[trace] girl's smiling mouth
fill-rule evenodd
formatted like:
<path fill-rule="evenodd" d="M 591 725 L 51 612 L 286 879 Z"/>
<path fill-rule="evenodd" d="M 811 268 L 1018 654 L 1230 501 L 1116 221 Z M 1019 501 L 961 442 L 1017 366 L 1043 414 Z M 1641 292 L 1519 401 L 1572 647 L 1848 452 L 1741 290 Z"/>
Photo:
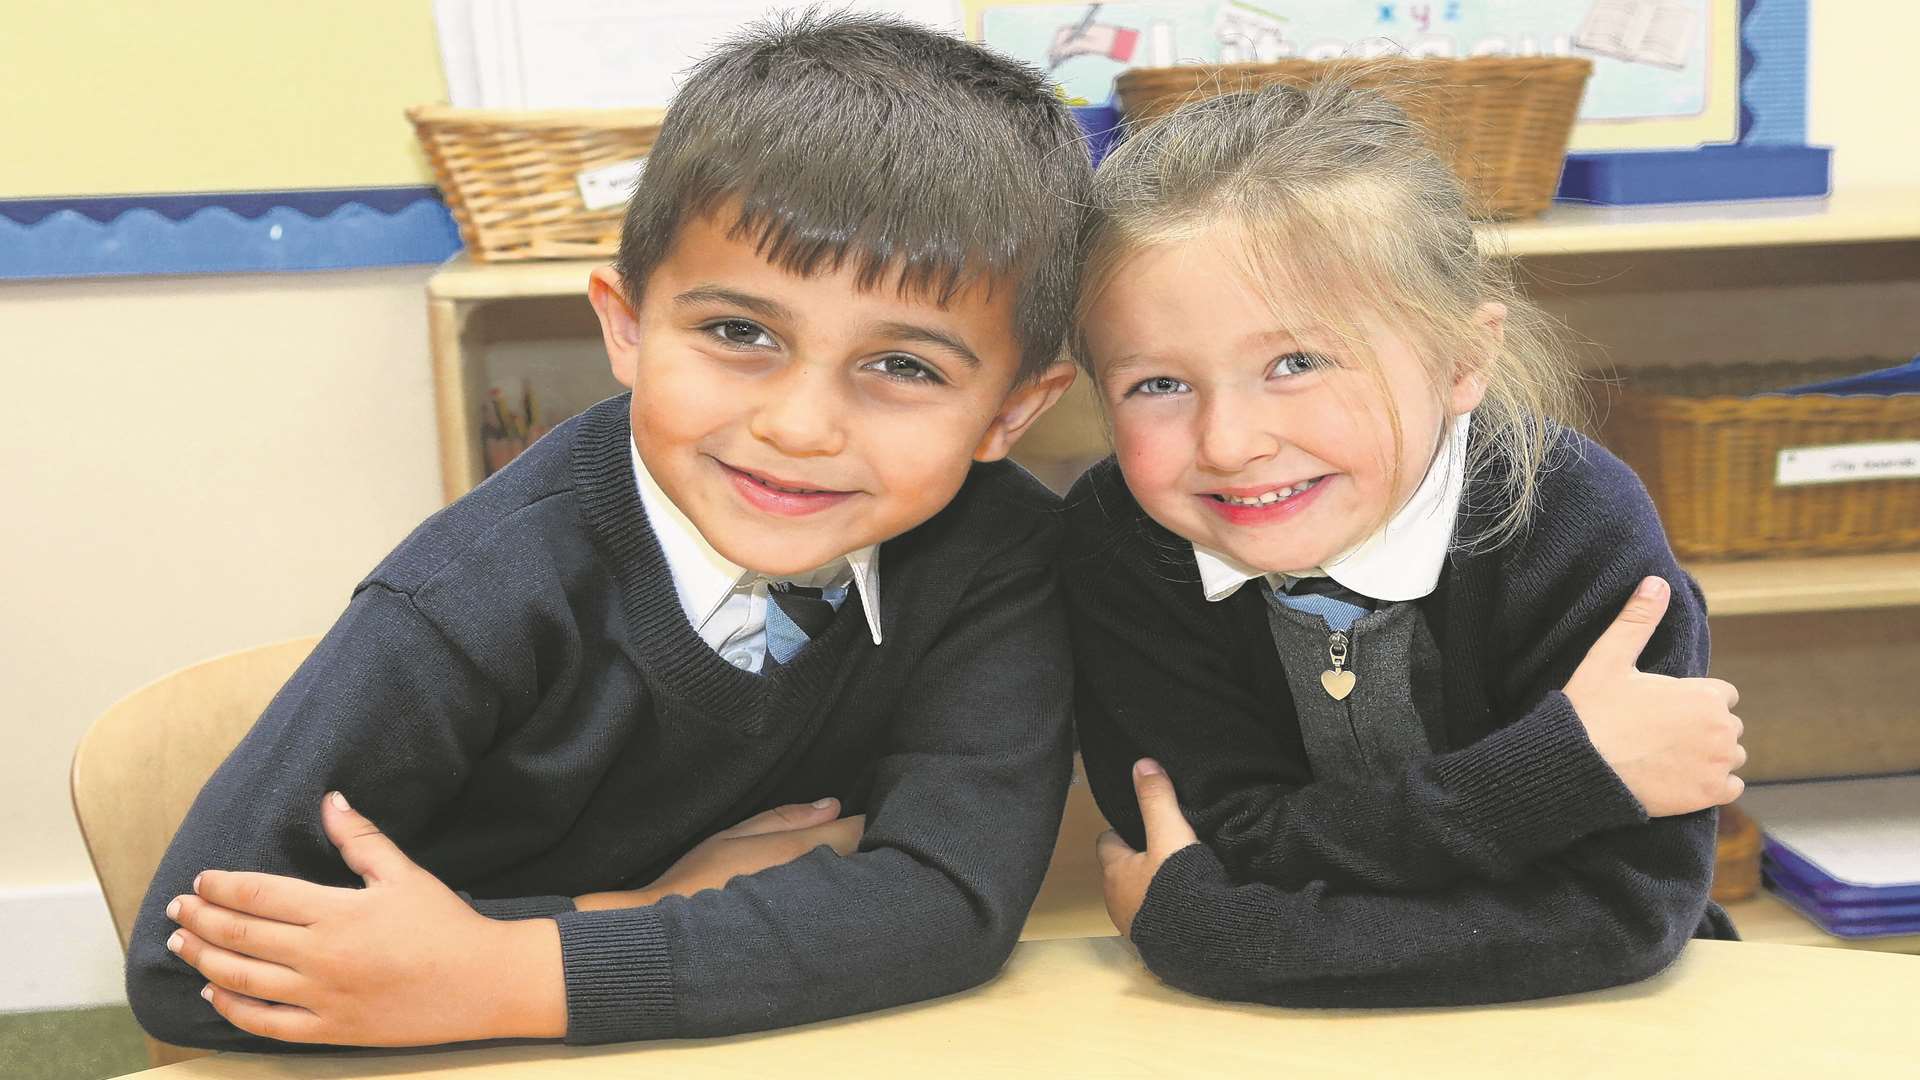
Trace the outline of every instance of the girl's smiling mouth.
<path fill-rule="evenodd" d="M 1231 524 L 1240 525 L 1263 524 L 1284 518 L 1300 511 L 1314 500 L 1328 476 L 1318 476 L 1290 484 L 1250 486 L 1202 492 L 1199 496 L 1207 506 Z"/>

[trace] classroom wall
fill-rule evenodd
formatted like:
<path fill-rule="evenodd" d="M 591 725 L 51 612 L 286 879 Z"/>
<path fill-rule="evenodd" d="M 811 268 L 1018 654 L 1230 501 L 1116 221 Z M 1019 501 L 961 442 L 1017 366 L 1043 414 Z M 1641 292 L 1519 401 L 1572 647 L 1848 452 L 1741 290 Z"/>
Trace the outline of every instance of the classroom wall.
<path fill-rule="evenodd" d="M 322 6 L 211 0 L 128 3 L 123 0 L 12 0 L 5 7 L 0 49 L 0 126 L 9 147 L 56 148 L 60 151 L 0 154 L 0 198 L 426 184 L 431 174 L 401 109 L 444 99 L 430 0 L 332 0 Z"/>
<path fill-rule="evenodd" d="M 364 571 L 439 501 L 422 286 L 429 270 L 415 268 L 302 275 L 0 283 L 0 454 L 6 461 L 0 549 L 0 712 L 0 852 L 0 1010 L 110 1000 L 118 996 L 117 956 L 70 813 L 65 783 L 72 748 L 87 723 L 114 699 L 174 667 L 240 647 L 324 630 Z M 1814 14 L 1812 134 L 1835 146 L 1841 184 L 1920 186 L 1920 147 L 1894 127 L 1907 121 L 1873 84 L 1920 38 L 1920 8 L 1819 3 Z M 127 103 L 164 99 L 191 124 L 207 119 L 175 91 L 189 82 L 239 102 L 255 84 L 282 91 L 287 68 L 255 63 L 242 44 L 186 57 L 189 63 L 120 69 L 98 61 L 102 49 L 134 54 L 161 26 L 129 22 L 125 5 L 46 3 L 9 11 L 9 20 L 42 18 L 57 6 L 78 20 L 41 39 L 46 56 L 73 60 Z M 0 156 L 0 197 L 99 190 L 119 166 L 84 144 L 106 98 L 45 92 L 8 101 L 32 80 L 0 80 L 0 144 L 37 150 Z M 317 19 L 318 32 L 274 5 L 207 4 L 155 6 L 256 13 L 249 42 L 320 33 L 319 48 L 337 53 L 356 47 Z M 25 34 L 0 35 L 0 71 L 29 58 L 45 73 L 60 65 L 21 49 Z M 432 56 L 419 50 L 417 20 L 405 53 L 410 72 L 387 92 L 403 100 Z M 92 161 L 85 181 L 56 171 L 63 158 Z M 418 20 L 421 3 L 374 6 Z M 354 183 L 373 183 L 380 168 L 356 167 Z M 155 190 L 145 180 L 110 190 Z M 403 164 L 386 182 L 406 182 Z"/>
<path fill-rule="evenodd" d="M 0 755 L 0 849 L 0 949 L 30 962 L 0 965 L 0 1011 L 33 992 L 43 1001 L 111 1000 L 118 995 L 113 946 L 72 817 L 65 783 L 72 749 L 87 723 L 118 697 L 174 668 L 223 652 L 324 630 L 369 567 L 439 502 L 423 293 L 427 267 L 298 276 L 0 284 L 0 382 L 8 407 L 0 431 L 7 525 L 0 533 L 6 615 L 0 619 L 0 684 L 7 752 Z M 86 975 L 70 959 L 105 955 L 106 975 Z M 36 972 L 31 959 L 59 960 Z"/>

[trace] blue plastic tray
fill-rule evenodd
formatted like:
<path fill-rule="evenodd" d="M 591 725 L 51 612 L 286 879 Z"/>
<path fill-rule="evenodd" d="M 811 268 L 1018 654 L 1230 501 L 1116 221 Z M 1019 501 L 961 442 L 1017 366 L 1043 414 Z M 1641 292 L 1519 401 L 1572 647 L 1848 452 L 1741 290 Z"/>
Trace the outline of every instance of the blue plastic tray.
<path fill-rule="evenodd" d="M 1831 148 L 1775 145 L 1713 145 L 1691 150 L 1661 151 L 1579 152 L 1568 154 L 1557 195 L 1559 199 L 1611 205 L 1620 205 L 1821 196 L 1830 193 Z"/>

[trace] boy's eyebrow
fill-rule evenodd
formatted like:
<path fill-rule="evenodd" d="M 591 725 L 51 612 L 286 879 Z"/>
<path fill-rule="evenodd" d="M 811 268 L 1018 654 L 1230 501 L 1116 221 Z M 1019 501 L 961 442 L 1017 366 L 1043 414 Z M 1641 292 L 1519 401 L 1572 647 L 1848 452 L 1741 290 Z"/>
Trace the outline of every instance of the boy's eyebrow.
<path fill-rule="evenodd" d="M 686 307 L 704 304 L 715 304 L 735 306 L 772 321 L 795 322 L 795 316 L 791 309 L 773 300 L 715 285 L 700 285 L 676 295 L 672 302 L 677 307 Z"/>
<path fill-rule="evenodd" d="M 982 364 L 979 356 L 958 337 L 935 328 L 904 322 L 886 321 L 875 325 L 874 330 L 881 335 L 942 347 L 957 356 L 970 368 L 978 368 Z"/>

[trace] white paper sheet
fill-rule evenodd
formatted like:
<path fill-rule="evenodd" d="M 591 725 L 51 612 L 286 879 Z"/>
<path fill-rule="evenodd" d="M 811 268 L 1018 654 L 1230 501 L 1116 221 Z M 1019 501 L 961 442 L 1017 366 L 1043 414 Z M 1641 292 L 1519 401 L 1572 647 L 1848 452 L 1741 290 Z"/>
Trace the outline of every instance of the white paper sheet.
<path fill-rule="evenodd" d="M 1920 885 L 1920 775 L 1879 778 L 1749 786 L 1739 803 L 1756 820 L 1764 832 L 1842 882 L 1863 886 Z"/>
<path fill-rule="evenodd" d="M 685 69 L 745 24 L 778 10 L 801 9 L 812 4 L 774 0 L 438 0 L 435 11 L 442 38 L 442 58 L 454 104 L 480 107 L 546 109 L 667 105 Z M 857 10 L 887 12 L 958 34 L 961 22 L 956 0 L 855 0 L 842 6 Z"/>

